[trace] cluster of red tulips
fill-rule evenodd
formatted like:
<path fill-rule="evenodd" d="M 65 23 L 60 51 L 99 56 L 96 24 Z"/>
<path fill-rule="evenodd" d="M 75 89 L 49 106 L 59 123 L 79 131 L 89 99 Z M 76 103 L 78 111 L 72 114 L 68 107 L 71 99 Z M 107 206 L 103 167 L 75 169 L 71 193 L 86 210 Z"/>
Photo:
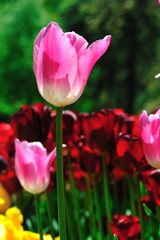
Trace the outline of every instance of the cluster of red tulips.
<path fill-rule="evenodd" d="M 98 239 L 95 232 L 100 232 L 101 236 L 115 234 L 120 240 L 131 239 L 141 239 L 148 236 L 158 237 L 158 230 L 155 232 L 158 227 L 158 222 L 160 199 L 159 181 L 160 177 L 160 170 L 151 167 L 147 162 L 144 155 L 138 124 L 139 120 L 139 116 L 131 115 L 126 114 L 122 109 L 105 109 L 90 114 L 86 113 L 79 113 L 67 110 L 63 112 L 63 156 L 65 187 L 66 194 L 73 194 L 73 188 L 77 194 L 71 198 L 73 202 L 73 211 L 79 210 L 75 215 L 75 222 L 79 217 L 81 230 L 85 228 L 82 222 L 83 217 L 86 217 L 86 208 L 89 215 L 88 217 L 90 232 L 93 232 L 94 239 Z M 0 123 L 0 181 L 5 188 L 10 194 L 17 193 L 23 190 L 16 176 L 14 163 L 15 151 L 14 143 L 16 138 L 30 142 L 40 141 L 50 154 L 56 145 L 56 112 L 51 110 L 46 104 L 38 103 L 29 106 L 23 105 L 20 110 L 12 115 L 10 119 L 10 123 Z M 50 172 L 51 177 L 49 186 L 47 190 L 52 193 L 56 188 L 56 161 L 54 161 L 51 167 Z M 78 207 L 81 201 L 80 193 L 82 193 L 83 201 L 88 198 L 88 204 L 82 206 L 81 212 Z M 149 222 L 154 220 L 156 223 L 154 227 L 150 227 L 150 232 L 147 228 Z"/>

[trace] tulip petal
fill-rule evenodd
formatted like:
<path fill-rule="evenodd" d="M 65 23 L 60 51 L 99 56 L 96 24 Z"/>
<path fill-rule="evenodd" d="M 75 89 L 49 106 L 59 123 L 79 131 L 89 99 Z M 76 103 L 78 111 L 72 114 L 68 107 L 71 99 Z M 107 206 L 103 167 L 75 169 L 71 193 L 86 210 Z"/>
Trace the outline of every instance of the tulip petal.
<path fill-rule="evenodd" d="M 45 174 L 46 172 L 45 178 L 51 177 L 50 176 L 50 174 L 47 174 L 50 172 L 50 168 L 52 164 L 55 159 L 56 155 L 56 149 L 55 147 L 52 151 L 52 153 L 51 151 L 46 160 L 45 169 Z"/>
<path fill-rule="evenodd" d="M 75 48 L 77 53 L 78 58 L 78 60 L 80 56 L 86 51 L 88 44 L 88 43 L 83 37 L 78 34 L 74 32 L 69 32 L 65 33 L 68 38 L 69 38 L 71 43 Z"/>
<path fill-rule="evenodd" d="M 87 81 L 89 75 L 94 65 L 101 56 L 105 53 L 109 46 L 111 41 L 111 36 L 106 36 L 106 37 L 100 40 L 98 40 L 92 44 L 90 46 L 86 51 L 81 57 L 79 60 L 79 70 L 80 78 L 84 80 L 85 81 Z"/>
<path fill-rule="evenodd" d="M 26 164 L 23 167 L 23 175 L 20 182 L 21 182 L 21 183 L 25 190 L 26 190 L 34 194 L 37 193 L 37 184 L 35 184 L 37 181 L 37 177 L 38 173 L 35 165 L 33 162 L 30 162 Z"/>
<path fill-rule="evenodd" d="M 71 89 L 76 77 L 77 73 L 77 54 L 75 49 L 71 43 L 68 37 L 64 34 L 62 30 L 57 24 L 52 22 L 46 28 L 41 39 L 37 63 L 37 70 L 36 77 L 38 88 L 42 96 L 53 105 L 59 105 L 64 102 L 68 95 Z M 34 48 L 37 46 L 35 41 Z"/>
<path fill-rule="evenodd" d="M 160 138 L 160 114 L 159 116 L 160 111 L 159 110 L 154 114 L 150 114 L 148 118 L 146 111 L 143 111 L 140 118 L 139 122 L 139 126 L 141 134 L 144 152 L 147 160 L 149 164 L 153 167 L 158 168 L 160 168 L 160 150 L 159 146 Z"/>
<path fill-rule="evenodd" d="M 35 165 L 37 169 L 38 174 L 37 175 L 37 179 L 38 181 L 43 177 L 45 169 L 44 168 L 44 167 L 46 163 L 44 163 L 46 160 L 47 156 L 47 152 L 46 150 L 40 142 L 35 142 L 33 143 L 28 143 L 28 148 L 32 155 L 32 158 L 35 163 Z"/>
<path fill-rule="evenodd" d="M 83 37 L 79 35 L 74 32 L 63 33 L 62 29 L 55 23 L 51 22 L 47 27 L 41 30 L 36 39 L 34 43 L 33 62 L 33 67 L 35 74 L 39 92 L 45 100 L 54 105 L 54 106 L 63 107 L 70 104 L 75 102 L 81 95 L 83 91 L 90 73 L 94 65 L 99 58 L 104 54 L 107 49 L 109 45 L 111 40 L 111 36 L 107 36 L 103 39 L 99 40 L 94 43 L 87 49 L 88 43 Z"/>
<path fill-rule="evenodd" d="M 139 122 L 139 126 L 141 134 L 141 136 L 144 142 L 149 143 L 151 139 L 151 128 L 149 118 L 146 111 L 143 111 L 140 117 Z"/>
<path fill-rule="evenodd" d="M 84 89 L 90 73 L 94 65 L 97 61 L 105 52 L 108 48 L 110 44 L 111 40 L 111 36 L 110 35 L 100 40 L 98 40 L 92 44 L 90 46 L 81 56 L 79 59 L 79 65 L 77 77 L 70 94 L 70 95 L 75 95 L 69 98 L 71 99 L 68 104 L 74 103 L 82 94 Z"/>
<path fill-rule="evenodd" d="M 143 141 L 143 146 L 145 155 L 148 162 L 152 167 L 156 168 L 160 168 L 160 150 L 159 146 L 160 138 L 160 134 L 157 139 L 157 140 L 152 143 L 144 143 Z"/>
<path fill-rule="evenodd" d="M 15 157 L 15 168 L 17 176 L 21 184 L 24 188 L 26 190 L 34 194 L 39 193 L 45 190 L 47 187 L 49 183 L 50 175 L 50 166 L 55 157 L 56 152 L 55 148 L 47 158 L 47 152 L 46 150 L 40 142 L 35 142 L 29 143 L 26 141 L 20 142 L 17 138 L 15 141 L 15 148 L 16 152 Z"/>
<path fill-rule="evenodd" d="M 51 151 L 46 160 L 46 166 L 45 164 L 46 168 L 46 171 L 49 171 L 51 166 L 51 165 L 55 159 L 56 155 L 56 149 L 55 147 L 52 151 L 52 153 Z"/>
<path fill-rule="evenodd" d="M 37 74 L 37 67 L 38 55 L 39 51 L 40 43 L 41 40 L 43 35 L 46 28 L 45 28 L 41 29 L 41 30 L 37 36 L 34 42 L 33 58 L 33 69 L 36 76 Z"/>
<path fill-rule="evenodd" d="M 24 176 L 24 168 L 25 170 L 24 166 L 25 166 L 31 163 L 31 165 L 33 161 L 31 152 L 29 151 L 28 150 L 26 147 L 27 142 L 25 141 L 21 143 L 17 138 L 15 141 L 15 148 L 16 152 L 15 157 L 15 170 L 17 175 L 20 182 L 23 182 Z M 34 169 L 34 166 L 33 167 Z"/>

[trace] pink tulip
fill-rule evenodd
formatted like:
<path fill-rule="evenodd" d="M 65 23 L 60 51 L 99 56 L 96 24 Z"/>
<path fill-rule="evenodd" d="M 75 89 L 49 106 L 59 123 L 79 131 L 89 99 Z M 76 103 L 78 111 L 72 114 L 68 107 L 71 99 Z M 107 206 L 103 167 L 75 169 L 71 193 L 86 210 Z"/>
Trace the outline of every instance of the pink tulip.
<path fill-rule="evenodd" d="M 160 0 L 158 0 L 158 1 L 160 5 Z"/>
<path fill-rule="evenodd" d="M 56 23 L 52 22 L 46 27 L 42 29 L 39 33 L 35 40 L 34 44 L 33 61 L 33 67 L 36 78 L 38 89 L 43 98 L 47 101 L 55 106 L 62 107 L 73 103 L 78 100 L 82 93 L 85 87 L 87 80 L 92 69 L 97 60 L 105 53 L 109 46 L 111 40 L 111 36 L 107 36 L 102 39 L 95 42 L 87 49 L 88 43 L 83 37 L 79 35 L 74 32 L 63 33 L 62 29 Z"/>
<path fill-rule="evenodd" d="M 46 150 L 40 142 L 36 142 L 30 143 L 26 141 L 24 141 L 20 142 L 17 138 L 15 141 L 15 168 L 17 176 L 21 184 L 25 190 L 33 194 L 37 194 L 42 192 L 48 187 L 50 180 L 50 168 L 52 163 L 55 158 L 56 154 L 56 149 L 54 149 L 47 157 L 47 152 Z"/>
<path fill-rule="evenodd" d="M 146 111 L 143 111 L 140 117 L 139 124 L 140 131 L 143 145 L 144 152 L 147 160 L 150 165 L 156 168 L 160 168 L 160 108 L 155 114 L 151 114 L 148 116 Z"/>

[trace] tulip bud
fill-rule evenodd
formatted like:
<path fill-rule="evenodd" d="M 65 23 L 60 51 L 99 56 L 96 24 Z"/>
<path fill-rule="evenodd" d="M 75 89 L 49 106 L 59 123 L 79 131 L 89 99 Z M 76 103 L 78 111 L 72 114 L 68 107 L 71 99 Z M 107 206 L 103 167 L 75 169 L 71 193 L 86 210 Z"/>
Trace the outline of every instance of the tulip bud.
<path fill-rule="evenodd" d="M 55 158 L 56 154 L 56 149 L 54 149 L 47 157 L 47 152 L 46 150 L 40 142 L 34 142 L 30 143 L 26 141 L 24 141 L 20 142 L 17 138 L 15 141 L 15 168 L 17 176 L 21 184 L 25 190 L 33 194 L 37 194 L 42 192 L 48 187 L 50 180 L 50 169 L 51 165 Z"/>
<path fill-rule="evenodd" d="M 158 110 L 155 114 L 151 114 L 148 116 L 146 111 L 143 111 L 140 117 L 139 124 L 140 131 L 144 150 L 145 156 L 148 162 L 151 166 L 156 168 L 160 168 L 160 110 Z"/>
<path fill-rule="evenodd" d="M 33 68 L 35 75 L 39 92 L 45 100 L 57 107 L 63 107 L 67 105 L 71 104 L 78 100 L 82 93 L 84 89 L 90 73 L 94 65 L 101 56 L 105 53 L 109 46 L 111 40 L 111 36 L 107 36 L 102 39 L 95 42 L 87 49 L 88 43 L 83 37 L 79 35 L 74 32 L 63 33 L 62 29 L 55 23 L 51 22 L 48 26 L 42 29 L 39 33 L 34 42 L 33 61 Z"/>

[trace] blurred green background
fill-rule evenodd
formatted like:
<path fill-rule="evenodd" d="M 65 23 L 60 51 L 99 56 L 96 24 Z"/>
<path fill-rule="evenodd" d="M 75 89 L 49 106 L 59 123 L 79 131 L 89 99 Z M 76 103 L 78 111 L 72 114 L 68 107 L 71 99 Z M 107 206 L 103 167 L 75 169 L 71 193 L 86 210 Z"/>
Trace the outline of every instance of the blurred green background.
<path fill-rule="evenodd" d="M 65 108 L 85 112 L 98 111 L 102 108 L 122 108 L 129 113 L 140 113 L 144 108 L 149 112 L 159 107 L 160 101 L 160 80 L 153 77 L 160 72 L 160 7 L 157 0 L 62 0 L 1 0 L 0 3 L 0 91 L 0 116 L 2 120 L 19 109 L 24 104 L 31 104 L 37 102 L 45 102 L 39 94 L 37 88 L 34 74 L 32 68 L 33 60 L 32 62 L 33 44 L 34 40 L 39 31 L 51 21 L 55 21 L 61 26 L 64 31 L 74 31 L 86 38 L 89 44 L 98 39 L 102 38 L 106 35 L 112 34 L 111 45 L 103 57 L 97 62 L 90 75 L 84 92 L 82 96 L 77 102 Z"/>

